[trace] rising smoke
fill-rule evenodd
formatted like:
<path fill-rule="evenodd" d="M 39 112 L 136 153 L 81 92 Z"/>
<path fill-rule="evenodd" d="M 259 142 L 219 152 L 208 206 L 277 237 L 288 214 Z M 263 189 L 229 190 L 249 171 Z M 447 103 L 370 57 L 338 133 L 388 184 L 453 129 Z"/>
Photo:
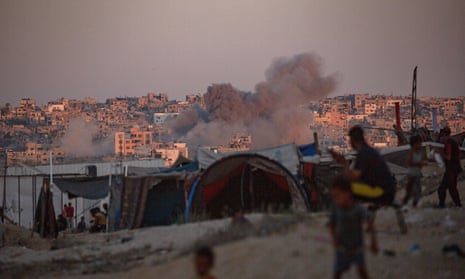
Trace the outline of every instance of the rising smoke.
<path fill-rule="evenodd" d="M 333 91 L 336 85 L 335 76 L 323 76 L 321 69 L 321 60 L 316 54 L 302 53 L 289 58 L 282 58 L 276 59 L 265 73 L 265 80 L 256 85 L 254 93 L 247 93 L 239 91 L 230 84 L 214 84 L 208 88 L 207 92 L 204 96 L 206 108 L 194 107 L 180 115 L 177 119 L 169 123 L 173 136 L 180 140 L 185 141 L 192 147 L 203 145 L 223 145 L 228 143 L 233 134 L 251 134 L 253 142 L 253 148 L 263 148 L 288 143 L 295 143 L 299 144 L 311 141 L 311 131 L 309 127 L 311 119 L 311 113 L 305 106 L 309 101 L 321 99 Z"/>
<path fill-rule="evenodd" d="M 69 127 L 61 140 L 61 146 L 66 154 L 77 157 L 95 157 L 110 154 L 113 150 L 113 142 L 111 137 L 104 139 L 98 139 L 98 126 L 92 122 L 87 122 L 82 118 L 74 118 L 70 120 Z"/>

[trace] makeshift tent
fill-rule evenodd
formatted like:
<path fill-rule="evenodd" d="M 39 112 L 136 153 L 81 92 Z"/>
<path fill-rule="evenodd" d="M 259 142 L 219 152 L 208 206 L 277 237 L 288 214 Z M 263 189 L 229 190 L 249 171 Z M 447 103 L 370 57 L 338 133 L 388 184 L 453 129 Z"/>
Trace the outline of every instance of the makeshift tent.
<path fill-rule="evenodd" d="M 136 177 L 124 177 L 119 184 L 117 180 L 114 186 L 111 190 L 111 197 L 108 221 L 110 230 L 129 229 L 152 226 L 169 225 L 178 221 L 182 216 L 185 209 L 185 192 L 183 186 L 184 176 L 177 174 L 159 174 L 154 176 Z"/>
<path fill-rule="evenodd" d="M 224 158 L 211 165 L 199 178 L 190 191 L 186 218 L 190 212 L 197 214 L 205 213 L 212 218 L 221 218 L 228 211 L 229 213 L 241 210 L 250 211 L 261 211 L 291 209 L 295 211 L 304 211 L 308 210 L 308 205 L 305 191 L 299 184 L 289 170 L 279 163 L 267 157 L 257 154 L 236 154 Z"/>
<path fill-rule="evenodd" d="M 108 194 L 109 190 L 109 176 L 104 176 L 102 177 L 88 177 L 66 178 L 54 178 L 54 184 L 63 192 L 68 193 L 69 199 L 80 197 L 87 199 L 96 200 L 105 198 Z"/>
<path fill-rule="evenodd" d="M 53 203 L 53 194 L 50 190 L 49 184 L 49 179 L 44 179 L 44 184 L 41 188 L 36 210 L 35 210 L 34 231 L 40 234 L 41 238 L 56 238 L 58 234 L 58 230 Z"/>
<path fill-rule="evenodd" d="M 164 173 L 179 173 L 179 174 L 187 172 L 194 172 L 198 170 L 199 166 L 197 162 L 192 162 L 181 165 L 177 166 L 179 167 L 167 168 L 148 168 L 132 167 L 128 167 L 127 175 L 130 176 L 152 176 Z"/>
<path fill-rule="evenodd" d="M 298 172 L 298 167 L 300 163 L 300 155 L 297 146 L 293 144 L 288 144 L 278 147 L 258 150 L 230 153 L 223 153 L 208 149 L 199 148 L 197 151 L 197 158 L 199 165 L 200 169 L 204 170 L 222 158 L 238 154 L 257 154 L 271 159 L 279 163 L 295 176 Z"/>

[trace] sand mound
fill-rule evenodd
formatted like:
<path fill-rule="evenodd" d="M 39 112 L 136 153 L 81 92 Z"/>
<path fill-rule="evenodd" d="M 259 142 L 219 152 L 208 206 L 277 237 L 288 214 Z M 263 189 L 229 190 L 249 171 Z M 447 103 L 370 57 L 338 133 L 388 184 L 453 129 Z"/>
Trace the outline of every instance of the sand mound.
<path fill-rule="evenodd" d="M 41 239 L 37 233 L 32 233 L 32 231 L 21 228 L 21 227 L 9 224 L 0 224 L 0 248 L 17 246 L 21 247 L 25 247 L 34 250 L 49 250 L 51 247 L 51 243 L 49 240 Z"/>

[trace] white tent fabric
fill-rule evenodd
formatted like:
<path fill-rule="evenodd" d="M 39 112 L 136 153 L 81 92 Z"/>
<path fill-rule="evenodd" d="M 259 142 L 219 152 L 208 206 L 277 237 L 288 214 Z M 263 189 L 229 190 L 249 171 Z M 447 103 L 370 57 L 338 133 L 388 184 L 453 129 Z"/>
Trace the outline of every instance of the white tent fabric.
<path fill-rule="evenodd" d="M 297 146 L 293 144 L 285 145 L 273 148 L 259 150 L 255 150 L 236 152 L 221 153 L 208 149 L 203 149 L 199 148 L 197 151 L 197 159 L 199 163 L 199 167 L 202 169 L 206 169 L 212 164 L 222 158 L 228 156 L 236 154 L 258 154 L 274 160 L 280 163 L 294 175 L 298 174 L 298 170 L 300 162 L 300 157 Z"/>

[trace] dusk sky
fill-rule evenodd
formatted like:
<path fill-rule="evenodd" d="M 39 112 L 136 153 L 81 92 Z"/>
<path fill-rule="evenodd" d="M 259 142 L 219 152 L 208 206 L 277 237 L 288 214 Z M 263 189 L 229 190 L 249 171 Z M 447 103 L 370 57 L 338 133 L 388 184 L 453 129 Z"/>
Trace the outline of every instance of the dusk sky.
<path fill-rule="evenodd" d="M 325 74 L 336 74 L 339 88 L 332 94 L 357 93 L 381 93 L 399 95 L 410 94 L 413 68 L 418 65 L 418 96 L 465 96 L 465 0 L 394 0 L 386 1 L 364 0 L 304 0 L 300 1 L 254 0 L 221 1 L 217 0 L 122 1 L 116 0 L 82 0 L 78 1 L 56 0 L 29 1 L 15 0 L 0 0 L 0 105 L 10 102 L 16 105 L 21 97 L 36 98 L 39 104 L 62 97 L 71 98 L 94 97 L 101 101 L 115 96 L 141 96 L 149 92 L 166 92 L 173 98 L 182 99 L 186 94 L 203 93 L 211 83 L 230 82 L 240 90 L 253 91 L 256 84 L 264 79 L 264 73 L 274 58 L 312 51 L 322 57 Z"/>

